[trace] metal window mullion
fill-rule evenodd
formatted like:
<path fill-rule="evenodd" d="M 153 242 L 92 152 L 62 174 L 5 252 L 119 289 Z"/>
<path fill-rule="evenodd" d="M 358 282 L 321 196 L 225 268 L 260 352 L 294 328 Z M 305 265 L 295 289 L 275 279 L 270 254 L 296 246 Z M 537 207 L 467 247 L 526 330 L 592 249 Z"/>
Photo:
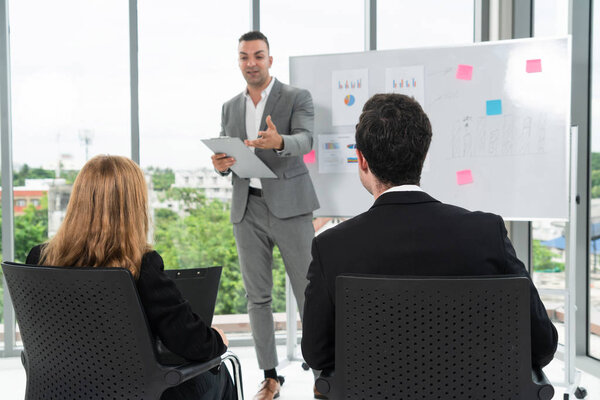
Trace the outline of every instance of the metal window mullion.
<path fill-rule="evenodd" d="M 14 261 L 14 224 L 12 166 L 12 127 L 11 123 L 10 58 L 10 40 L 8 14 L 8 0 L 0 0 L 0 139 L 2 190 L 2 197 L 1 201 L 3 213 L 2 224 L 2 260 Z M 4 346 L 3 356 L 12 356 L 18 354 L 15 350 L 15 321 L 14 312 L 6 284 L 3 277 L 4 297 Z"/>
<path fill-rule="evenodd" d="M 365 0 L 365 27 L 364 49 L 365 51 L 376 50 L 377 48 L 377 0 Z"/>
<path fill-rule="evenodd" d="M 489 0 L 475 0 L 474 5 L 474 42 L 480 42 L 489 41 L 490 19 L 490 9 Z"/>
<path fill-rule="evenodd" d="M 249 0 L 250 2 L 250 30 L 255 31 L 260 31 L 260 0 Z"/>
<path fill-rule="evenodd" d="M 131 108 L 130 112 L 131 116 L 131 159 L 140 165 L 140 141 L 139 118 L 139 76 L 138 53 L 138 23 L 137 0 L 129 0 L 129 32 L 130 54 L 130 102 Z"/>

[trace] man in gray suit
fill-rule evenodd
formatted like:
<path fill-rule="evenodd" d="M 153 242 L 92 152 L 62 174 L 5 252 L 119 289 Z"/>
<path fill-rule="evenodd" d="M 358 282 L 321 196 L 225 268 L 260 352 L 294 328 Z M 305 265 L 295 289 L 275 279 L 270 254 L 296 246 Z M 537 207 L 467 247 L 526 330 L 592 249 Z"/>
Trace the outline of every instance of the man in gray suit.
<path fill-rule="evenodd" d="M 250 321 L 259 367 L 265 371 L 265 378 L 255 399 L 272 399 L 278 396 L 283 379 L 277 376 L 276 369 L 278 362 L 276 351 L 271 303 L 273 281 L 272 274 L 272 246 L 277 245 L 281 253 L 299 309 L 303 310 L 307 271 L 311 258 L 310 252 L 314 231 L 312 223 L 312 213 L 319 205 L 308 171 L 301 156 L 311 151 L 313 140 L 314 110 L 310 93 L 281 83 L 268 74 L 273 60 L 270 55 L 268 40 L 262 33 L 254 31 L 244 34 L 239 40 L 239 67 L 247 83 L 247 89 L 223 105 L 221 136 L 238 137 L 254 150 L 256 155 L 278 176 L 272 179 L 241 178 L 234 173 L 232 178 L 233 192 L 231 215 L 242 275 L 247 295 Z M 221 153 L 212 156 L 212 162 L 216 170 L 223 175 L 229 174 L 235 162 L 233 158 Z"/>

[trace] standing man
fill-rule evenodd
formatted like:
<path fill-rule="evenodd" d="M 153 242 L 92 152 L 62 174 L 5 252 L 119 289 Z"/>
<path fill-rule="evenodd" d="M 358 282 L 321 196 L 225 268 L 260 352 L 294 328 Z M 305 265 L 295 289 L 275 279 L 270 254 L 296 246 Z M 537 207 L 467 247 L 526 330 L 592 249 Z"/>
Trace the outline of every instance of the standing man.
<path fill-rule="evenodd" d="M 549 319 L 544 306 L 523 264 L 516 256 L 501 217 L 490 213 L 473 212 L 435 200 L 419 187 L 422 169 L 432 136 L 430 121 L 420 106 L 413 98 L 398 94 L 376 94 L 366 102 L 356 128 L 356 142 L 359 178 L 366 190 L 373 195 L 374 203 L 369 210 L 326 231 L 315 238 L 312 247 L 312 261 L 309 268 L 303 328 L 302 349 L 305 360 L 313 369 L 335 369 L 335 279 L 340 274 L 362 274 L 424 276 L 438 276 L 516 275 L 528 277 L 530 281 L 531 349 L 533 366 L 546 366 L 552 359 L 557 347 L 557 331 Z"/>
<path fill-rule="evenodd" d="M 276 374 L 277 361 L 272 310 L 272 252 L 275 244 L 279 247 L 301 315 L 304 304 L 304 291 L 307 283 L 306 276 L 310 259 L 310 246 L 314 235 L 312 212 L 320 206 L 302 156 L 312 150 L 314 117 L 313 103 L 310 93 L 281 83 L 269 74 L 273 59 L 269 52 L 269 42 L 261 32 L 254 31 L 241 35 L 238 46 L 239 66 L 247 85 L 245 90 L 224 104 L 222 109 L 221 136 L 240 137 L 278 177 L 273 179 L 241 178 L 234 173 L 232 178 L 233 192 L 231 215 L 241 270 L 248 301 L 248 311 L 259 367 L 263 370 L 265 378 L 255 399 L 271 399 L 278 397 L 283 379 Z M 214 154 L 211 159 L 215 168 L 222 175 L 228 175 L 236 160 L 224 154 Z"/>

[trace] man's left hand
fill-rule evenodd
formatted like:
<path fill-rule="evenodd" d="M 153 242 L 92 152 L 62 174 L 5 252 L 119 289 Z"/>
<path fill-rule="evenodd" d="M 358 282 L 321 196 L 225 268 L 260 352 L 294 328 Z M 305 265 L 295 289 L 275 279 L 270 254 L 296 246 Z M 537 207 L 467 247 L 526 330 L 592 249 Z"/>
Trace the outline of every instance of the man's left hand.
<path fill-rule="evenodd" d="M 270 149 L 283 150 L 284 144 L 282 136 L 277 132 L 277 128 L 271 120 L 271 116 L 270 115 L 266 117 L 267 129 L 266 131 L 259 131 L 257 140 L 245 140 L 244 143 L 248 146 L 264 149 Z"/>

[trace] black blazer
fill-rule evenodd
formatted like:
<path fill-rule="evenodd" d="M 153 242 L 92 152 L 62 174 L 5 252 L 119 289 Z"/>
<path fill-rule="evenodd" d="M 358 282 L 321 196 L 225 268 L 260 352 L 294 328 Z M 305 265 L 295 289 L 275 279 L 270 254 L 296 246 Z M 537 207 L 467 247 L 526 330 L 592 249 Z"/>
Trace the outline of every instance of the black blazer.
<path fill-rule="evenodd" d="M 203 322 L 197 315 L 193 313 L 189 304 L 182 296 L 172 280 L 166 276 L 162 258 L 155 250 L 145 254 L 142 259 L 140 275 L 136 283 L 140 299 L 152 333 L 160 338 L 167 348 L 174 353 L 189 360 L 200 361 L 207 361 L 221 355 L 226 351 L 226 347 L 218 333 Z M 32 265 L 38 265 L 42 245 L 38 245 L 32 249 L 26 259 L 26 263 Z"/>
<path fill-rule="evenodd" d="M 344 273 L 419 276 L 465 276 L 510 274 L 530 277 L 524 266 L 517 258 L 501 217 L 493 214 L 469 211 L 461 208 L 441 203 L 422 191 L 385 193 L 377 199 L 371 209 L 322 233 L 314 238 L 312 245 L 312 260 L 308 273 L 309 284 L 306 289 L 303 322 L 302 352 L 305 360 L 314 369 L 334 368 L 335 312 L 335 277 Z M 531 282 L 531 329 L 532 363 L 542 367 L 551 361 L 557 346 L 557 332 L 549 319 L 535 287 Z"/>

